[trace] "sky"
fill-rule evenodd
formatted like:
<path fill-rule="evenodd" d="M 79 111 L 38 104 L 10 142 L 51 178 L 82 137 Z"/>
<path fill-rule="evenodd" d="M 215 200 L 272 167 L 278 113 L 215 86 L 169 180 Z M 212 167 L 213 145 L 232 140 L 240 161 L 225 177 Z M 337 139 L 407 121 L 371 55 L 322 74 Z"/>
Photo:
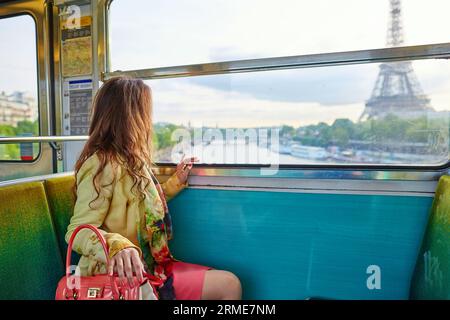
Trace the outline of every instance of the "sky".
<path fill-rule="evenodd" d="M 388 21 L 389 0 L 179 0 L 113 0 L 110 14 L 110 45 L 113 71 L 197 63 L 377 48 L 385 47 Z M 365 101 L 369 99 L 378 73 L 378 64 L 360 65 L 208 76 L 148 81 L 154 93 L 154 120 L 183 124 L 234 127 L 251 127 L 287 124 L 297 126 L 322 122 L 332 123 L 336 118 L 348 118 L 356 121 L 363 110 Z M 26 90 L 36 95 L 36 78 L 34 22 L 29 16 L 0 19 L 0 91 Z M 450 20 L 447 16 L 450 9 L 450 0 L 403 0 L 403 21 L 405 36 L 405 45 L 450 42 Z M 417 77 L 436 110 L 450 110 L 450 64 L 445 59 L 413 62 Z M 3 49 L 6 42 L 9 50 Z"/>
<path fill-rule="evenodd" d="M 36 38 L 35 23 L 32 17 L 28 15 L 19 16 L 0 19 L 0 92 L 4 91 L 10 93 L 13 91 L 28 91 L 32 96 L 37 97 L 37 77 L 36 54 Z"/>
<path fill-rule="evenodd" d="M 111 7 L 111 36 L 113 67 L 118 69 L 127 68 L 132 69 L 248 58 L 254 58 L 361 49 L 378 48 L 385 46 L 388 21 L 389 0 L 207 0 L 168 0 L 164 1 L 152 0 L 114 0 Z M 450 6 L 449 0 L 403 0 L 403 14 L 407 44 L 415 44 L 445 42 L 449 40 L 448 31 L 450 24 L 447 16 Z"/>
<path fill-rule="evenodd" d="M 146 0 L 114 0 L 111 9 L 110 21 L 112 70 L 127 70 L 198 63 L 377 48 L 385 47 L 389 13 L 389 0 L 277 0 L 189 0 L 150 1 Z M 250 127 L 287 124 L 297 126 L 317 123 L 323 121 L 331 124 L 336 118 L 347 118 L 357 121 L 364 108 L 365 101 L 369 99 L 378 73 L 378 64 L 362 65 L 207 76 L 162 80 L 146 81 L 153 89 L 155 107 L 154 120 L 185 124 L 232 127 Z M 446 16 L 450 8 L 450 0 L 404 0 L 402 9 L 406 45 L 446 42 L 450 41 L 450 21 Z M 429 95 L 436 110 L 450 110 L 450 65 L 445 61 L 432 60 L 414 62 L 415 72 L 425 92 Z"/>

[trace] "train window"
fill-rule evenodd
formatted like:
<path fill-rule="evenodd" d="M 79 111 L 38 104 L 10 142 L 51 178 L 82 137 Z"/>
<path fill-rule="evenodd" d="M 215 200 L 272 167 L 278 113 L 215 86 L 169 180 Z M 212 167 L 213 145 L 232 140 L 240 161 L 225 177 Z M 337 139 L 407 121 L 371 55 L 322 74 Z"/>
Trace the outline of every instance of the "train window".
<path fill-rule="evenodd" d="M 6 137 L 13 136 L 39 136 L 38 111 L 38 105 L 36 42 L 35 20 L 29 15 L 21 15 L 12 17 L 0 18 L 0 42 L 4 50 L 0 50 L 0 136 Z M 31 161 L 39 155 L 39 144 L 23 143 L 21 144 L 0 144 L 0 161 Z"/>
<path fill-rule="evenodd" d="M 158 162 L 176 162 L 182 153 L 198 156 L 203 164 L 277 164 L 290 166 L 311 165 L 327 165 L 438 166 L 449 162 L 450 66 L 446 60 L 417 60 L 302 69 L 233 73 L 223 70 L 214 75 L 145 80 L 153 88 L 156 156 Z M 113 0 L 110 12 L 110 53 L 112 70 L 128 70 L 236 60 L 408 45 L 416 45 L 450 41 L 446 31 L 450 23 L 440 10 L 433 10 L 434 5 L 450 6 L 442 0 L 432 0 L 426 5 L 416 0 L 405 2 L 402 9 L 399 1 L 352 0 L 280 1 L 249 0 L 245 1 L 179 1 L 166 3 L 136 0 L 136 6 L 127 7 L 124 0 Z M 351 6 L 353 10 L 341 10 Z M 130 19 L 139 23 L 130 24 Z"/>
<path fill-rule="evenodd" d="M 110 14 L 110 32 L 111 65 L 113 70 L 126 70 L 232 60 L 247 59 L 378 48 L 386 46 L 386 29 L 389 24 L 389 16 L 390 4 L 388 0 L 302 0 L 193 0 L 189 1 L 179 0 L 166 1 L 150 0 L 134 0 L 132 5 L 123 0 L 114 0 L 111 5 Z M 405 45 L 410 45 L 449 42 L 450 21 L 446 14 L 450 8 L 447 0 L 409 0 L 402 3 L 403 24 L 405 31 Z"/>
<path fill-rule="evenodd" d="M 444 60 L 422 60 L 409 63 L 372 64 L 306 69 L 273 71 L 155 80 L 147 80 L 153 91 L 157 157 L 160 162 L 170 162 L 180 152 L 196 154 L 204 163 L 250 164 L 279 163 L 283 165 L 320 164 L 344 164 L 437 165 L 447 163 L 449 154 L 450 64 Z M 398 108 L 394 108 L 383 118 L 372 111 L 384 107 L 389 101 L 396 101 Z M 407 72 L 408 78 L 396 78 L 397 73 L 390 78 L 386 73 L 390 70 Z M 415 108 L 404 109 L 405 102 Z M 390 81 L 389 88 L 383 86 Z"/>

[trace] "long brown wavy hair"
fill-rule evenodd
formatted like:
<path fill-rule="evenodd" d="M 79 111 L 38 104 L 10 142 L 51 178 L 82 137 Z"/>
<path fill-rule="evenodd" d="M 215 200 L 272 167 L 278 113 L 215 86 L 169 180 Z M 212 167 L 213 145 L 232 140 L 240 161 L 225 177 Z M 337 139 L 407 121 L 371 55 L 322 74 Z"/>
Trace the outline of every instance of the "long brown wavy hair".
<path fill-rule="evenodd" d="M 75 177 L 87 158 L 96 153 L 100 161 L 100 165 L 94 176 L 93 183 L 98 196 L 91 203 L 100 197 L 100 189 L 105 185 L 99 185 L 100 176 L 107 164 L 111 164 L 114 173 L 118 165 L 124 167 L 133 180 L 132 192 L 141 197 L 141 199 L 145 198 L 145 191 L 151 180 L 146 169 L 153 164 L 152 159 L 152 98 L 151 89 L 142 80 L 125 77 L 116 77 L 105 82 L 98 91 L 94 99 L 91 112 L 91 122 L 89 130 L 89 138 L 85 145 L 75 166 Z M 74 192 L 76 196 L 76 183 Z"/>

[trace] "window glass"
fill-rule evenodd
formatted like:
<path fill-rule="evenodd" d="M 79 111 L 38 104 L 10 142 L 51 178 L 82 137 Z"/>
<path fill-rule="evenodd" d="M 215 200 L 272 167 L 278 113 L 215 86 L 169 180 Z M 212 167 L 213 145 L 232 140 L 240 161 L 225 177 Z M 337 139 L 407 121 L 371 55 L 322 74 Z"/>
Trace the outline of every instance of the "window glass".
<path fill-rule="evenodd" d="M 156 156 L 159 162 L 175 162 L 182 153 L 198 156 L 202 163 L 255 164 L 342 164 L 435 165 L 447 163 L 449 153 L 450 65 L 447 60 L 421 60 L 407 63 L 369 64 L 359 65 L 207 76 L 145 81 L 153 90 Z"/>
<path fill-rule="evenodd" d="M 110 42 L 112 70 L 126 70 L 231 60 L 246 59 L 365 49 L 381 48 L 387 46 L 387 30 L 391 23 L 391 2 L 398 2 L 401 10 L 398 16 L 401 22 L 404 45 L 413 45 L 446 42 L 450 42 L 448 13 L 450 9 L 450 2 L 446 0 L 407 0 L 403 1 L 375 0 L 192 0 L 170 0 L 166 1 L 152 0 L 114 0 L 111 5 L 110 16 Z"/>
<path fill-rule="evenodd" d="M 418 61 L 216 75 L 146 81 L 153 89 L 156 157 L 159 162 L 176 162 L 181 153 L 198 156 L 202 163 L 229 164 L 273 164 L 292 165 L 315 164 L 438 165 L 448 162 L 449 134 L 450 66 L 447 60 L 422 60 Z M 110 12 L 110 42 L 112 70 L 127 70 L 188 64 L 376 48 L 448 42 L 450 22 L 442 8 L 450 8 L 448 1 L 392 0 L 320 0 L 310 1 L 288 0 L 261 0 L 161 1 L 135 0 L 132 7 L 127 1 L 113 0 Z"/>
<path fill-rule="evenodd" d="M 36 51 L 36 33 L 34 20 L 29 15 L 0 18 L 0 42 L 2 46 L 0 53 L 0 136 L 4 137 L 21 136 L 32 136 L 39 135 L 38 112 L 38 103 Z M 39 144 L 22 143 L 24 144 L 0 144 L 0 160 L 17 161 L 33 160 L 39 153 Z"/>

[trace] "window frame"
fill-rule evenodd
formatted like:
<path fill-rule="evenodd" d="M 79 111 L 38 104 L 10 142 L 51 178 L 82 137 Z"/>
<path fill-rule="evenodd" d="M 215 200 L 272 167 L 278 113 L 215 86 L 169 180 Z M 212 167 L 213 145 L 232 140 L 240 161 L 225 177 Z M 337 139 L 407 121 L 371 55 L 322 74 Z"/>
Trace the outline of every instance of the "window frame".
<path fill-rule="evenodd" d="M 339 52 L 329 52 L 292 56 L 272 57 L 253 59 L 222 61 L 176 66 L 170 66 L 131 70 L 111 71 L 110 26 L 110 6 L 113 0 L 105 0 L 105 49 L 106 55 L 105 71 L 101 75 L 101 80 L 105 81 L 113 77 L 125 75 L 145 80 L 166 79 L 184 77 L 238 73 L 260 72 L 274 70 L 309 68 L 314 68 L 326 66 L 337 66 L 358 64 L 440 59 L 450 59 L 450 42 L 440 43 L 430 43 L 410 46 L 390 47 Z M 307 179 L 345 179 L 368 180 L 416 180 L 436 181 L 442 174 L 450 174 L 450 150 L 446 162 L 438 165 L 428 164 L 336 164 L 278 164 L 279 173 L 268 177 L 280 178 L 281 177 Z M 198 175 L 205 176 L 230 176 L 261 177 L 258 169 L 271 167 L 270 165 L 250 164 L 208 164 L 202 163 L 195 166 L 202 169 Z M 174 163 L 157 163 L 161 167 L 175 167 Z"/>
<path fill-rule="evenodd" d="M 11 14 L 0 15 L 0 20 L 18 17 L 23 16 L 29 16 L 34 23 L 35 54 L 36 71 L 36 92 L 37 96 L 36 103 L 36 108 L 38 128 L 38 136 L 41 136 L 42 132 L 41 113 L 41 105 L 40 82 L 39 49 L 39 43 L 38 22 L 37 18 L 34 13 L 27 10 L 19 10 L 21 11 L 10 13 Z M 31 164 L 38 161 L 42 155 L 42 147 L 41 143 L 36 143 L 38 145 L 38 152 L 36 156 L 33 155 L 33 159 L 29 160 L 8 160 L 0 158 L 0 163 L 13 163 L 18 164 L 27 163 Z M 20 146 L 20 143 L 18 143 L 14 144 Z M 21 137 L 19 136 L 13 136 L 16 137 Z M 35 143 L 31 143 L 34 145 Z"/>

